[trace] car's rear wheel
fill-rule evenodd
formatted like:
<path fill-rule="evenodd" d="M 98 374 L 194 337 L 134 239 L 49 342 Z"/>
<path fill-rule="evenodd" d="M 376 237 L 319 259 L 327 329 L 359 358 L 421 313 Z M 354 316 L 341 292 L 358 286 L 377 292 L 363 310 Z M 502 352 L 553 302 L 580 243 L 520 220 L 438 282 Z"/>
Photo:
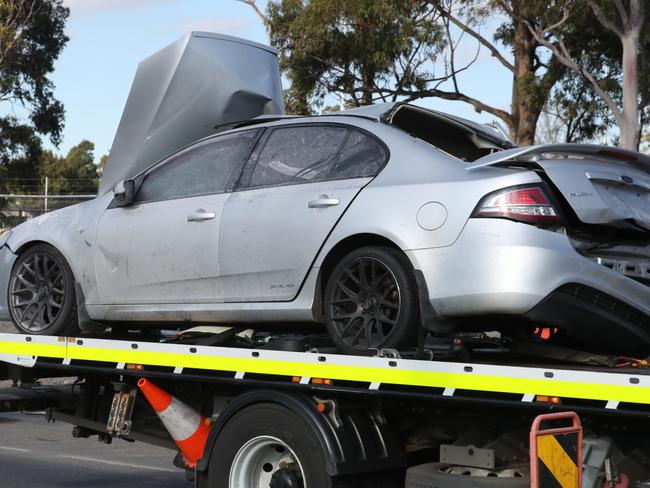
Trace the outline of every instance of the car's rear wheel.
<path fill-rule="evenodd" d="M 368 353 L 384 348 L 403 348 L 415 345 L 418 326 L 418 309 L 416 284 L 410 263 L 405 255 L 398 250 L 387 247 L 372 246 L 358 249 L 345 256 L 334 268 L 328 278 L 324 296 L 324 314 L 328 331 L 335 345 L 344 352 L 351 354 Z"/>
<path fill-rule="evenodd" d="M 10 314 L 16 328 L 24 334 L 41 335 L 66 335 L 75 333 L 79 328 L 76 313 L 76 303 L 73 274 L 64 257 L 59 251 L 49 245 L 39 244 L 28 249 L 18 258 L 11 272 L 8 294 L 8 302 Z"/>

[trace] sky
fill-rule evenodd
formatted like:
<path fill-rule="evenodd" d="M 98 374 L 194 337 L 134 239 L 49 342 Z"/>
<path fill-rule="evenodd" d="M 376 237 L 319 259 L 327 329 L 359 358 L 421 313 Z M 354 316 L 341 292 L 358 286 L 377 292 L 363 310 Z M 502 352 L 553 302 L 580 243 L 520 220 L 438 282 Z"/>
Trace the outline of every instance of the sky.
<path fill-rule="evenodd" d="M 64 103 L 66 118 L 63 140 L 57 151 L 64 154 L 72 147 L 85 139 L 95 142 L 97 159 L 109 152 L 130 88 L 139 61 L 171 43 L 192 30 L 209 31 L 237 36 L 267 44 L 267 34 L 260 20 L 249 6 L 237 0 L 63 0 L 71 12 L 65 30 L 70 40 L 55 65 L 55 70 L 51 77 L 55 85 L 55 96 Z M 477 62 L 459 78 L 461 89 L 488 103 L 508 110 L 511 91 L 512 75 L 483 49 Z M 434 99 L 415 103 L 479 121 L 490 122 L 496 118 L 489 114 L 477 114 L 472 108 L 461 102 L 450 102 Z M 470 58 L 475 54 L 475 44 L 465 44 L 459 57 Z M 257 2 L 264 9 L 265 0 Z"/>

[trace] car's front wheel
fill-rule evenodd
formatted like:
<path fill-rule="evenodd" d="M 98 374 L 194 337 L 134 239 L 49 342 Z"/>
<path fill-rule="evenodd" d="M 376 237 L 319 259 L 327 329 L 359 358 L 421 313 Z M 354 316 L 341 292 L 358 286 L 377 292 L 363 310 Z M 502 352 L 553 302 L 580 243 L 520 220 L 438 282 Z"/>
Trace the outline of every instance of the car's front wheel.
<path fill-rule="evenodd" d="M 59 251 L 48 245 L 40 244 L 27 249 L 17 260 L 11 272 L 8 294 L 8 304 L 11 317 L 16 327 L 21 333 L 36 335 L 71 335 L 79 329 L 76 313 L 76 303 L 73 274 L 64 257 Z"/>
<path fill-rule="evenodd" d="M 417 290 L 412 268 L 406 256 L 398 250 L 387 247 L 374 246 L 357 249 L 346 255 L 330 273 L 325 290 L 324 299 L 324 314 L 328 331 L 335 345 L 344 352 L 350 354 L 365 354 L 384 348 L 402 348 L 414 346 L 416 341 L 418 326 L 418 313 Z"/>

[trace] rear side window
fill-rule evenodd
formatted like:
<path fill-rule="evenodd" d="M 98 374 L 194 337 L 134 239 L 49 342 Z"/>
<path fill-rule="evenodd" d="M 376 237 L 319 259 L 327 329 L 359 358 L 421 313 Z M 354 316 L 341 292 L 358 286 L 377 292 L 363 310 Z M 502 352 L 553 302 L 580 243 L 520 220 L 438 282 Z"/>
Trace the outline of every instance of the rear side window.
<path fill-rule="evenodd" d="M 258 130 L 240 132 L 220 137 L 203 143 L 182 153 L 154 169 L 145 178 L 136 197 L 138 202 L 158 201 L 225 192 L 239 174 L 244 163 L 251 151 L 257 137 Z"/>
<path fill-rule="evenodd" d="M 273 130 L 259 156 L 248 187 L 258 187 L 351 178 L 370 177 L 376 176 L 386 162 L 387 153 L 383 146 L 371 137 L 360 131 L 342 127 L 313 125 L 281 128 Z"/>
<path fill-rule="evenodd" d="M 342 127 L 320 126 L 302 126 L 282 128 L 273 130 L 260 154 L 256 165 L 251 176 L 250 187 L 256 187 L 329 180 L 338 161 L 338 155 L 347 137 L 348 130 Z"/>
<path fill-rule="evenodd" d="M 362 132 L 352 130 L 339 156 L 337 165 L 334 170 L 334 178 L 347 178 L 370 177 L 376 176 L 382 168 L 386 160 L 386 152 L 382 146 L 373 139 Z"/>

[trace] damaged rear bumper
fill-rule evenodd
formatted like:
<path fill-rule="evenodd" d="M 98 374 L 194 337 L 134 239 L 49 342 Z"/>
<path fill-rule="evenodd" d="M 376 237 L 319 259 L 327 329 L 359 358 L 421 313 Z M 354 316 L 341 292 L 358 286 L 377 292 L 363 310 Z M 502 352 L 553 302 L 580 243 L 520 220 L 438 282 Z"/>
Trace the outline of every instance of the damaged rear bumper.
<path fill-rule="evenodd" d="M 580 339 L 580 343 L 596 350 L 618 351 L 632 354 L 638 351 L 647 353 L 647 346 L 650 342 L 650 316 L 626 303 L 598 290 L 576 283 L 565 285 L 554 291 L 531 310 L 525 314 L 525 318 L 541 325 L 550 325 L 561 328 L 574 338 Z"/>
<path fill-rule="evenodd" d="M 533 226 L 499 219 L 470 219 L 455 244 L 445 248 L 412 250 L 407 252 L 415 269 L 422 270 L 428 289 L 430 302 L 444 318 L 462 318 L 488 316 L 517 317 L 563 328 L 582 341 L 601 347 L 613 345 L 610 341 L 616 341 L 619 346 L 646 346 L 650 344 L 650 287 L 580 254 L 565 234 L 539 229 Z"/>

